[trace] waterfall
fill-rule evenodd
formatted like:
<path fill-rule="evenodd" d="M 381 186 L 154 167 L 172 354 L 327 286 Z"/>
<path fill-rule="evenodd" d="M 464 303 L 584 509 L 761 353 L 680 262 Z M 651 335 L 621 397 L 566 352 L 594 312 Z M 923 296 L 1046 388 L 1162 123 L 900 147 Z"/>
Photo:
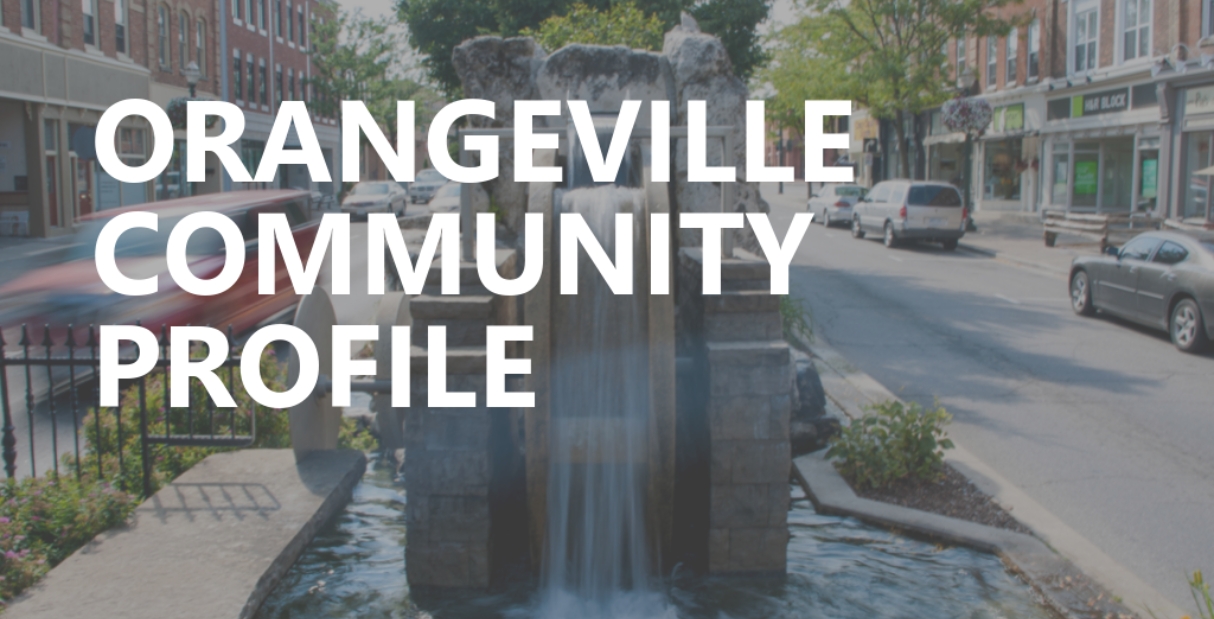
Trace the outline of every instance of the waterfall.
<path fill-rule="evenodd" d="M 546 552 L 542 569 L 542 596 L 539 616 L 582 619 L 675 616 L 661 595 L 649 588 L 651 561 L 646 525 L 650 411 L 648 375 L 647 294 L 638 284 L 633 295 L 614 295 L 590 261 L 583 255 L 579 261 L 579 294 L 558 296 L 554 299 L 552 364 L 553 370 L 548 489 Z M 634 282 L 645 282 L 644 191 L 610 185 L 566 191 L 560 199 L 561 212 L 581 214 L 610 257 L 615 251 L 615 213 L 634 213 Z"/>

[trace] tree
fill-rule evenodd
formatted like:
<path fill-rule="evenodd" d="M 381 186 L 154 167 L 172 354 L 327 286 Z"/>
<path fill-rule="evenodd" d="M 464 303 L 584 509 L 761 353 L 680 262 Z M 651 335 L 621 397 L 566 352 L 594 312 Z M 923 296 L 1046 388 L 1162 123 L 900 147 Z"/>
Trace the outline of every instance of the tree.
<path fill-rule="evenodd" d="M 808 0 L 807 11 L 797 22 L 778 31 L 773 38 L 775 45 L 774 60 L 762 77 L 777 91 L 769 104 L 774 118 L 801 115 L 805 99 L 849 99 L 868 109 L 874 117 L 892 120 L 899 146 L 900 163 L 904 171 L 910 172 L 906 117 L 939 105 L 954 95 L 946 53 L 946 44 L 964 36 L 1005 35 L 1018 21 L 995 16 L 999 9 L 1020 0 Z"/>
<path fill-rule="evenodd" d="M 323 0 L 320 9 L 312 14 L 312 75 L 309 82 L 315 93 L 313 104 L 315 110 L 323 116 L 337 116 L 342 100 L 359 100 L 364 102 L 373 116 L 378 119 L 386 118 L 388 112 L 395 113 L 395 86 L 392 78 L 401 73 L 400 59 L 403 55 L 399 37 L 392 32 L 387 22 L 364 17 L 359 13 L 350 13 L 340 9 L 333 0 Z"/>
<path fill-rule="evenodd" d="M 463 41 L 481 35 L 517 36 L 525 32 L 542 32 L 541 24 L 550 18 L 568 16 L 578 3 L 585 7 L 579 16 L 571 17 L 570 24 L 587 16 L 586 10 L 612 15 L 618 4 L 631 4 L 630 0 L 619 2 L 610 0 L 396 0 L 399 18 L 408 26 L 411 45 L 426 57 L 422 62 L 431 80 L 448 96 L 457 97 L 461 84 L 452 63 L 452 51 Z M 755 28 L 768 16 L 770 0 L 650 0 L 643 4 L 646 21 L 656 16 L 663 32 L 679 22 L 680 13 L 685 10 L 695 17 L 704 31 L 720 37 L 730 55 L 736 74 L 746 80 L 766 59 Z M 609 31 L 623 35 L 620 39 L 609 38 L 596 40 L 601 44 L 628 44 L 634 34 L 617 28 Z"/>
<path fill-rule="evenodd" d="M 537 30 L 524 29 L 522 34 L 535 38 L 538 43 L 546 49 L 555 50 L 572 43 L 608 45 L 624 45 L 634 49 L 659 50 L 663 45 L 664 25 L 656 15 L 647 15 L 632 2 L 623 2 L 612 6 L 606 11 L 596 9 L 580 2 L 573 5 L 565 15 L 555 15 L 544 20 Z"/>

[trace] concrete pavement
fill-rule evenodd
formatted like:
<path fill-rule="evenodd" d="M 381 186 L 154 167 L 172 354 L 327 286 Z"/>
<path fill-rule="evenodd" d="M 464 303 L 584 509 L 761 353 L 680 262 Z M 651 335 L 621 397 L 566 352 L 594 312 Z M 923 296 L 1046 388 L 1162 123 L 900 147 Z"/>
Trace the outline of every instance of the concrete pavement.
<path fill-rule="evenodd" d="M 1185 572 L 1214 564 L 1214 531 L 1208 516 L 1214 512 L 1214 418 L 1208 413 L 1214 397 L 1214 357 L 1185 355 L 1175 350 L 1166 335 L 1107 318 L 1084 319 L 1071 313 L 1064 276 L 977 252 L 945 252 L 937 246 L 909 246 L 891 251 L 874 241 L 852 239 L 847 230 L 812 226 L 795 260 L 791 277 L 793 295 L 803 298 L 812 313 L 816 334 L 858 367 L 901 398 L 929 404 L 937 398 L 956 416 L 951 432 L 990 471 L 1124 568 L 1184 609 L 1192 605 L 1184 579 Z M 762 195 L 771 203 L 775 228 L 782 232 L 793 212 L 804 211 L 804 188 L 789 188 L 783 198 L 766 185 Z M 1052 256 L 1037 237 L 1031 258 L 1046 261 Z M 965 241 L 1004 242 L 990 234 L 967 236 Z M 1144 600 L 1125 599 L 1128 605 L 1141 611 Z M 1029 252 L 1029 239 L 1019 239 L 1018 251 Z"/>

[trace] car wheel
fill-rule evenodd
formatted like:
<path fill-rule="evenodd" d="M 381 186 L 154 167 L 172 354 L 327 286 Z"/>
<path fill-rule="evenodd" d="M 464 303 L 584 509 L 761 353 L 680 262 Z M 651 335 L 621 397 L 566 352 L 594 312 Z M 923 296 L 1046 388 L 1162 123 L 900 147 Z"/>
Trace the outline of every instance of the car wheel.
<path fill-rule="evenodd" d="M 859 217 L 854 217 L 852 223 L 852 236 L 858 239 L 862 239 L 865 237 L 865 233 L 862 229 Z"/>
<path fill-rule="evenodd" d="M 942 248 L 946 251 L 954 251 L 958 246 L 958 241 L 954 239 L 946 239 L 941 242 Z"/>
<path fill-rule="evenodd" d="M 887 222 L 884 227 L 883 242 L 886 247 L 891 249 L 897 247 L 898 241 L 894 233 L 893 227 L 891 223 Z"/>
<path fill-rule="evenodd" d="M 1092 303 L 1090 281 L 1088 274 L 1082 270 L 1078 270 L 1072 275 L 1070 287 L 1071 303 L 1073 311 L 1079 315 L 1086 316 L 1090 316 L 1094 315 L 1096 310 Z"/>
<path fill-rule="evenodd" d="M 1205 327 L 1199 307 L 1192 299 L 1185 298 L 1178 302 L 1173 309 L 1169 325 L 1171 338 L 1176 347 L 1183 352 L 1195 353 L 1203 351 L 1207 346 L 1209 342 L 1205 332 Z"/>

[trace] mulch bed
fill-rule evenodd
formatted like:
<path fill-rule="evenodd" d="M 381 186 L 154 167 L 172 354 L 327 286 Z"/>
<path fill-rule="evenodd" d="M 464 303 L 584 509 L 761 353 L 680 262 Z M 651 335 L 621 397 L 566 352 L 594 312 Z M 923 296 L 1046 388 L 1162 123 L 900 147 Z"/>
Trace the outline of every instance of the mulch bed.
<path fill-rule="evenodd" d="M 878 490 L 860 490 L 853 487 L 857 496 L 964 520 L 976 523 L 1028 534 L 1030 530 L 1018 521 L 988 495 L 982 492 L 963 475 L 946 463 L 943 468 L 943 474 L 939 480 L 931 481 L 904 479 Z"/>

